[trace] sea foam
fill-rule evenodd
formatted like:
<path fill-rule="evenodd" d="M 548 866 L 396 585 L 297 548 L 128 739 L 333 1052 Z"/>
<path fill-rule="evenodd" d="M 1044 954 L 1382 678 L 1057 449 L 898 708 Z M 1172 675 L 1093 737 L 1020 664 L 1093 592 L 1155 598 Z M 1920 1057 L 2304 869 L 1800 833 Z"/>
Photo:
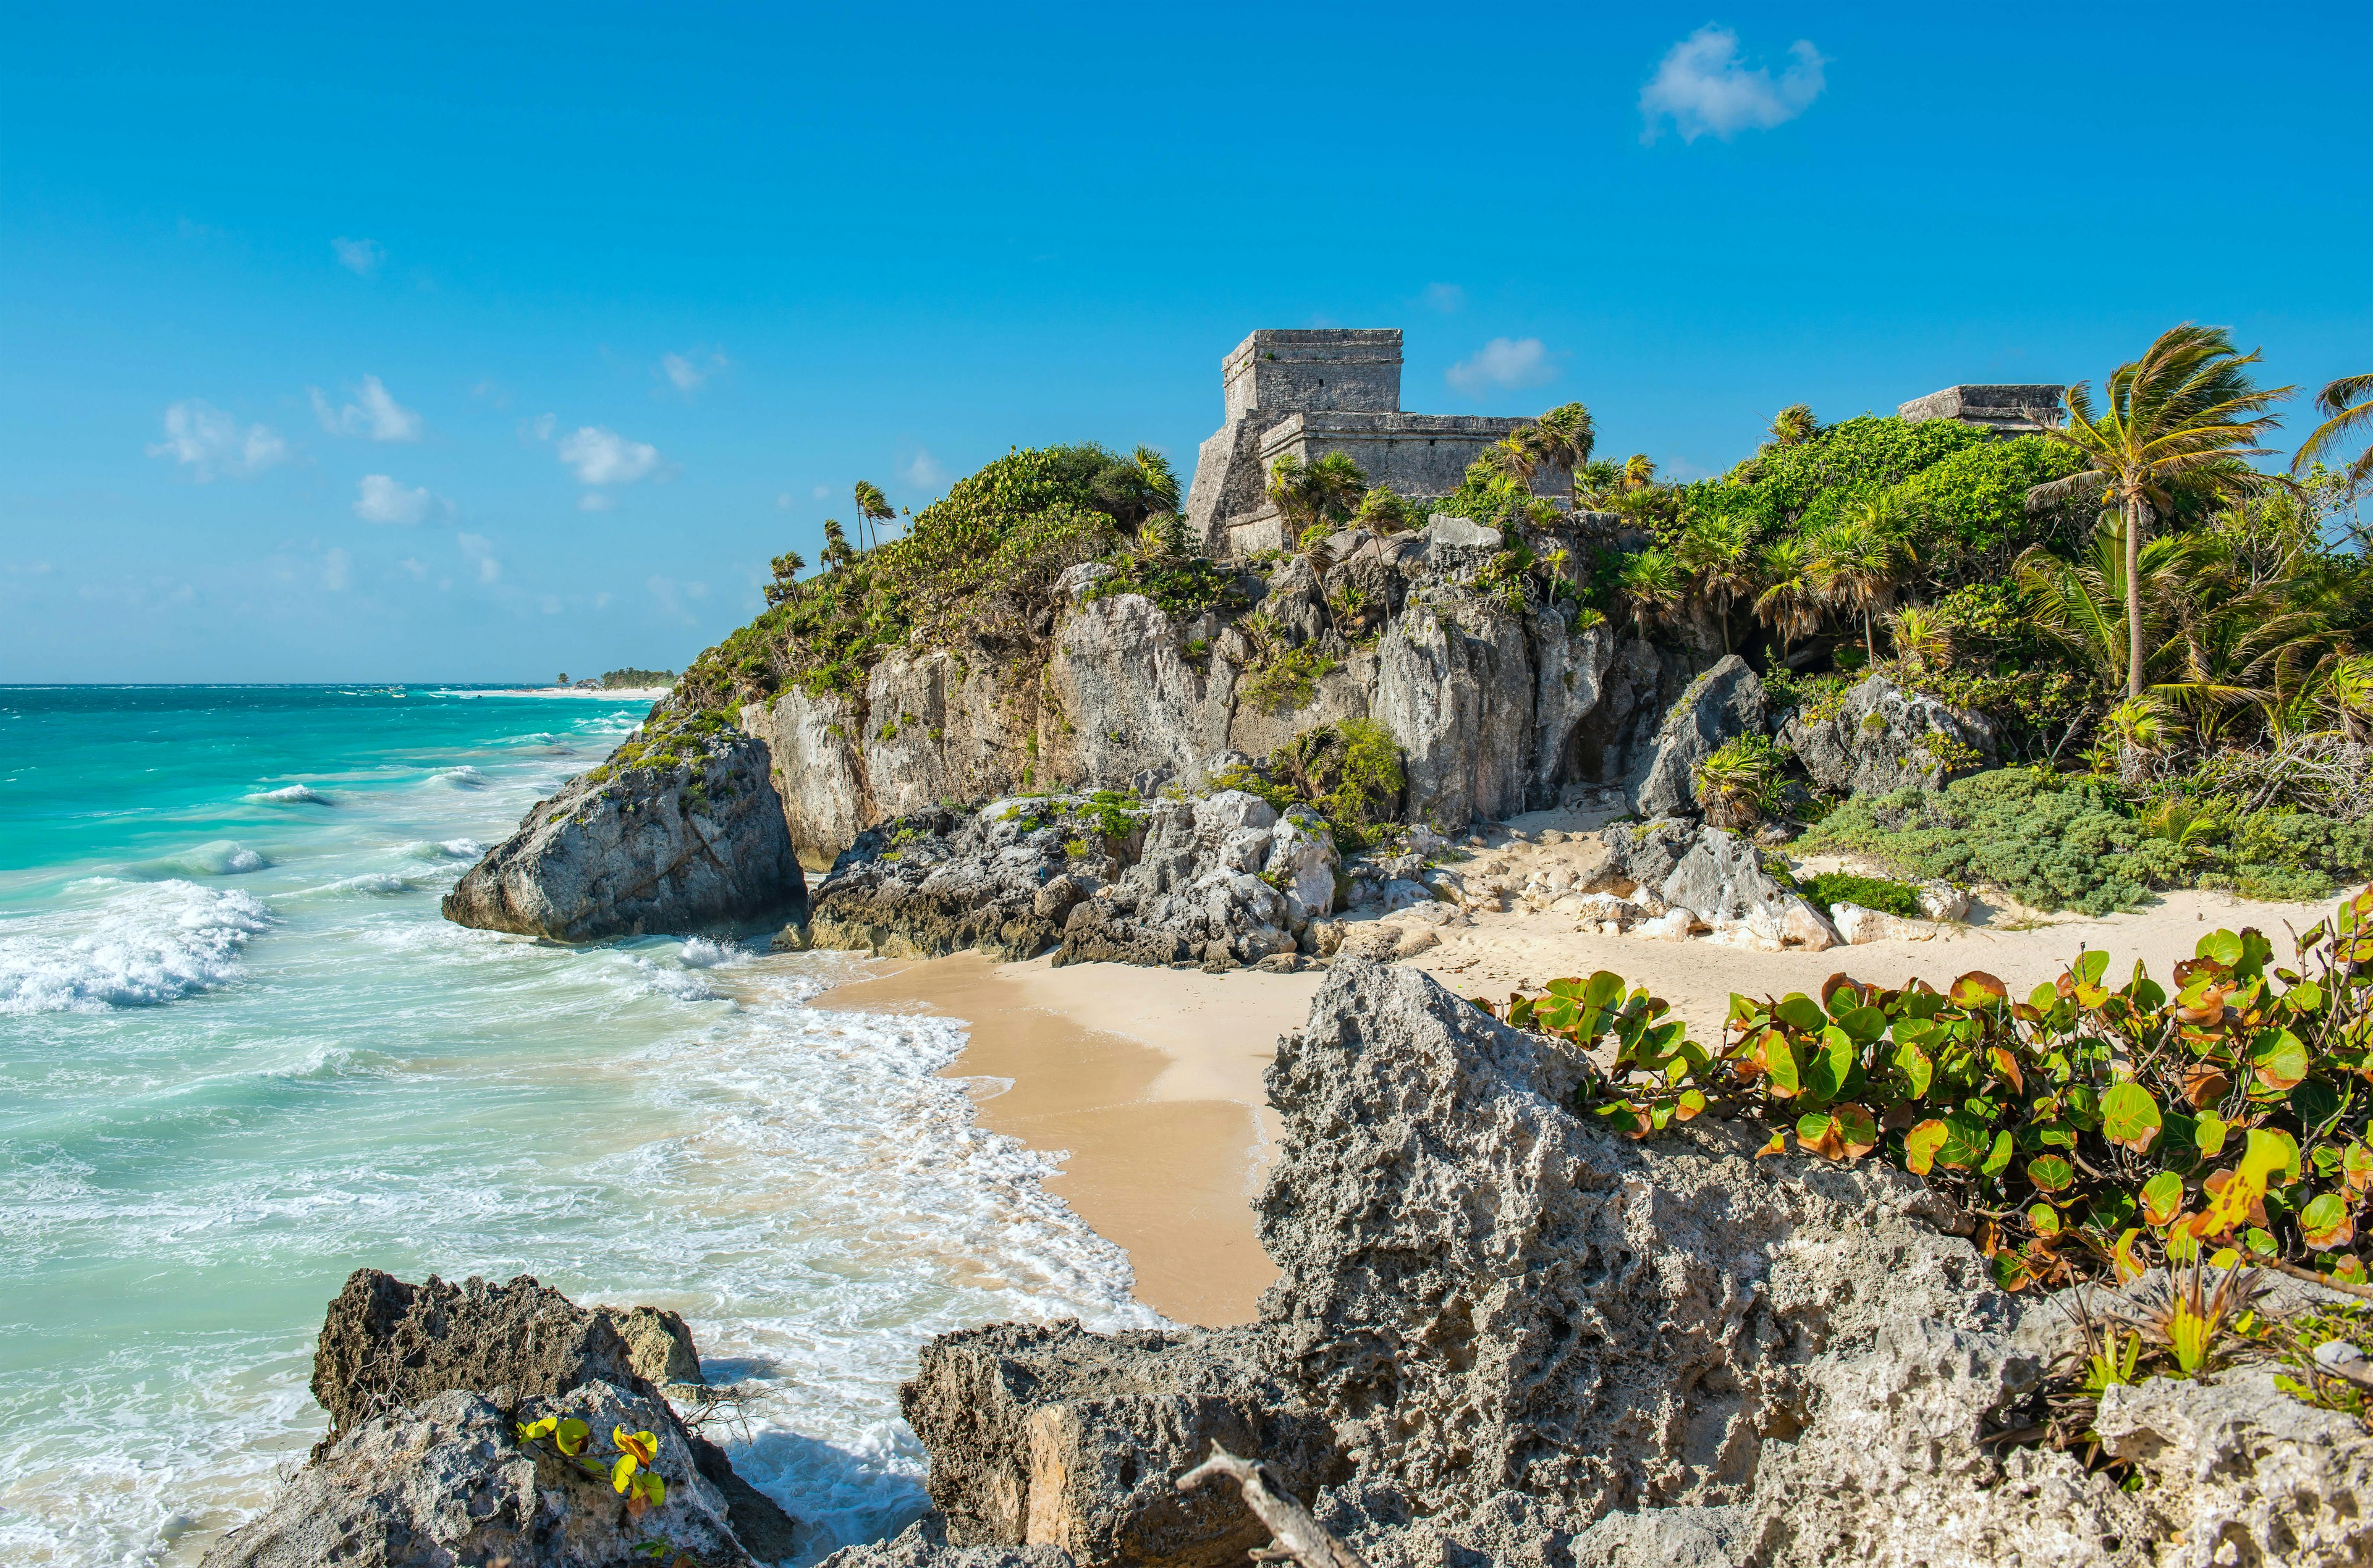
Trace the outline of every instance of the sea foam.
<path fill-rule="evenodd" d="M 263 869 L 270 864 L 262 854 L 232 840 L 212 841 L 184 852 L 138 863 L 125 868 L 124 875 L 145 880 L 158 880 L 205 876 L 238 875 Z"/>
<path fill-rule="evenodd" d="M 260 901 L 242 891 L 205 889 L 187 881 L 170 880 L 127 888 L 89 911 L 56 915 L 28 930 L 0 935 L 0 1013 L 89 1012 L 167 1003 L 226 984 L 239 973 L 239 958 L 250 936 L 265 930 L 273 917 Z"/>
<path fill-rule="evenodd" d="M 252 793 L 244 797 L 251 803 L 282 805 L 333 805 L 331 797 L 307 785 L 294 784 L 273 790 Z"/>
<path fill-rule="evenodd" d="M 493 781 L 478 769 L 465 764 L 440 771 L 434 774 L 428 782 L 455 789 L 481 789 L 488 786 Z"/>

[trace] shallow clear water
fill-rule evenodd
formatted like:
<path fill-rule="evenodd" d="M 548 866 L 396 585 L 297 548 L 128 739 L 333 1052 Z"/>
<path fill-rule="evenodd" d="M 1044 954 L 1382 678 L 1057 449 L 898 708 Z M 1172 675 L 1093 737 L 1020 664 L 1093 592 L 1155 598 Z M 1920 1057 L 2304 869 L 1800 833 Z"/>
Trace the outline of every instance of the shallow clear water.
<path fill-rule="evenodd" d="M 562 779 L 590 765 L 640 717 L 641 704 L 397 688 L 0 689 L 0 1562 L 75 1564 L 184 1562 L 266 1498 L 326 1424 L 305 1386 L 322 1309 L 351 1270 L 537 1277 L 582 1299 L 672 1306 L 692 1321 L 712 1381 L 749 1378 L 761 1392 L 727 1442 L 741 1469 L 819 1530 L 815 1551 L 896 1528 L 921 1508 L 922 1454 L 896 1413 L 895 1386 L 931 1333 L 999 1318 L 1080 1315 L 1104 1328 L 1153 1320 L 1129 1299 L 1128 1261 L 1041 1189 L 1046 1160 L 976 1127 L 961 1084 L 935 1075 L 962 1045 L 948 1020 L 818 1012 L 804 1006 L 849 960 L 660 938 L 575 950 L 448 925 L 437 900 L 471 860 Z"/>

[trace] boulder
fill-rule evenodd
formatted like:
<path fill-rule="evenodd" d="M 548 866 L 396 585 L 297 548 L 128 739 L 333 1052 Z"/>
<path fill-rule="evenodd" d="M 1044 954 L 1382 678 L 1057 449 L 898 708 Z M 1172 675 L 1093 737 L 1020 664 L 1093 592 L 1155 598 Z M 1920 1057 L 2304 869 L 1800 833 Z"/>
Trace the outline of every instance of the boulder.
<path fill-rule="evenodd" d="M 763 745 L 712 716 L 655 710 L 650 717 L 600 766 L 569 781 L 555 796 L 536 804 L 515 833 L 487 853 L 442 900 L 445 918 L 465 925 L 578 943 L 648 934 L 732 930 L 804 922 L 808 894 Z"/>
<path fill-rule="evenodd" d="M 1997 744 L 1993 725 L 1981 715 L 1951 707 L 1928 695 L 1905 692 L 1883 676 L 1872 675 L 1850 690 L 1834 714 L 1808 722 L 1800 710 L 1782 726 L 1780 743 L 1794 753 L 1817 784 L 1833 794 L 1887 794 L 1912 784 L 1928 789 L 1995 762 Z"/>
<path fill-rule="evenodd" d="M 450 1568 L 456 1564 L 508 1564 L 509 1568 L 607 1568 L 639 1561 L 636 1549 L 655 1539 L 671 1548 L 670 1561 L 709 1568 L 747 1568 L 755 1561 L 731 1527 L 730 1499 L 707 1478 L 663 1400 L 598 1379 L 502 1407 L 483 1394 L 455 1388 L 362 1419 L 327 1441 L 314 1461 L 292 1479 L 260 1517 L 228 1534 L 205 1554 L 202 1568 L 316 1568 L 332 1562 L 363 1568 Z M 594 1451 L 608 1457 L 613 1428 L 651 1432 L 657 1441 L 653 1469 L 667 1485 L 662 1504 L 634 1519 L 608 1480 L 520 1443 L 513 1425 L 548 1417 L 581 1419 L 596 1435 Z"/>
<path fill-rule="evenodd" d="M 1271 831 L 1268 852 L 1260 875 L 1280 891 L 1285 902 L 1286 928 L 1298 934 L 1313 920 L 1332 912 L 1341 859 L 1330 829 L 1319 814 L 1304 805 L 1290 807 Z"/>
<path fill-rule="evenodd" d="M 1148 1331 L 1097 1337 L 1070 1318 L 1046 1327 L 1009 1323 L 942 1336 L 924 1349 L 916 1376 L 899 1393 L 905 1417 L 933 1456 L 928 1483 L 950 1543 L 1058 1546 L 1081 1568 L 1234 1563 L 1268 1538 L 1227 1488 L 1180 1495 L 1171 1481 L 1206 1456 L 1211 1444 L 1264 1457 L 1288 1488 L 1305 1498 L 1346 1472 L 1326 1419 L 1296 1404 L 1290 1391 L 1254 1359 L 1248 1334 Z"/>
<path fill-rule="evenodd" d="M 815 947 L 869 951 L 882 956 L 931 958 L 976 948 L 1000 961 L 1027 959 L 1058 945 L 1082 892 L 1097 883 L 1077 871 L 1066 845 L 1097 836 L 1094 828 L 1068 813 L 1067 803 L 1011 798 L 992 802 L 969 817 L 936 810 L 864 829 L 817 888 L 812 901 L 810 937 Z"/>
<path fill-rule="evenodd" d="M 1633 776 L 1625 780 L 1633 813 L 1645 819 L 1694 814 L 1699 810 L 1694 780 L 1694 768 L 1723 744 L 1742 735 L 1766 733 L 1769 728 L 1769 703 L 1760 680 L 1739 656 L 1728 656 L 1690 683 L 1663 721 L 1654 743 Z"/>
<path fill-rule="evenodd" d="M 1703 828 L 1696 835 L 1656 891 L 1667 905 L 1687 908 L 1719 935 L 1733 932 L 1743 944 L 1775 950 L 1788 945 L 1817 951 L 1840 944 L 1839 933 L 1806 899 L 1783 888 L 1762 868 L 1753 842 L 1726 830 Z"/>
<path fill-rule="evenodd" d="M 1479 817 L 1497 819 L 1525 811 L 1539 773 L 1533 761 L 1537 669 L 1525 619 L 1493 598 L 1444 585 L 1414 593 L 1378 644 L 1371 715 L 1387 728 L 1404 749 L 1408 819 L 1455 830 Z"/>
<path fill-rule="evenodd" d="M 414 1408 L 453 1390 L 475 1392 L 508 1407 L 524 1400 L 555 1397 L 588 1385 L 602 1384 L 650 1401 L 674 1424 L 651 1370 L 672 1384 L 698 1383 L 698 1357 L 680 1317 L 653 1309 L 585 1308 L 525 1274 L 501 1285 L 473 1277 L 457 1285 L 433 1276 L 416 1287 L 375 1269 L 357 1270 L 328 1308 L 315 1357 L 312 1392 L 331 1417 L 331 1433 L 313 1454 L 320 1463 L 343 1434 L 377 1415 Z M 724 1498 L 738 1537 L 755 1555 L 772 1562 L 792 1551 L 795 1524 L 778 1505 L 735 1474 L 722 1448 L 686 1429 L 678 1434 L 693 1462 Z"/>
<path fill-rule="evenodd" d="M 1928 941 L 1938 934 L 1938 926 L 1931 921 L 1907 919 L 1842 900 L 1830 906 L 1830 921 L 1838 935 L 1848 945 L 1862 945 L 1883 940 Z"/>
<path fill-rule="evenodd" d="M 1924 915 L 1932 921 L 1959 921 L 1967 916 L 1972 904 L 1968 891 L 1942 879 L 1920 884 L 1917 897 Z"/>

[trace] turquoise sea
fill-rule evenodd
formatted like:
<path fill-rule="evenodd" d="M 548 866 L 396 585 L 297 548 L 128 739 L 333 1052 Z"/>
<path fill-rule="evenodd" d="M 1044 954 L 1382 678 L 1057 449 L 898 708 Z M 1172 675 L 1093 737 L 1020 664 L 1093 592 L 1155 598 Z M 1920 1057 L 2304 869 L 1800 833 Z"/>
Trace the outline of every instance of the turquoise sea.
<path fill-rule="evenodd" d="M 1129 1300 L 1127 1259 L 1043 1191 L 1047 1159 L 976 1127 L 963 1083 L 937 1075 L 962 1046 L 950 1020 L 816 1011 L 804 1005 L 852 961 L 661 937 L 579 949 L 453 927 L 438 915 L 439 895 L 542 795 L 594 762 L 641 717 L 642 704 L 443 687 L 0 688 L 0 1562 L 76 1564 L 185 1563 L 265 1500 L 326 1426 L 306 1387 L 321 1310 L 353 1268 L 371 1264 L 405 1277 L 532 1274 L 584 1300 L 672 1306 L 692 1321 L 712 1381 L 746 1380 L 754 1397 L 724 1439 L 742 1470 L 817 1529 L 813 1554 L 898 1527 L 923 1507 L 921 1453 L 896 1413 L 895 1387 L 928 1336 L 988 1319 L 1079 1315 L 1104 1328 L 1155 1321 Z"/>

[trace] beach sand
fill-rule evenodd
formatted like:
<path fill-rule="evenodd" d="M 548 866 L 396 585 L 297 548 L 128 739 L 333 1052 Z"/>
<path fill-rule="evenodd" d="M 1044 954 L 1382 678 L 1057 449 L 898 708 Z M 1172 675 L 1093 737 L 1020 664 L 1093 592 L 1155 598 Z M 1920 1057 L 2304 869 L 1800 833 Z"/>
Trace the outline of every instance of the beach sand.
<path fill-rule="evenodd" d="M 1301 1024 L 1323 975 L 1209 974 L 1097 963 L 1054 968 L 1047 958 L 999 966 L 972 953 L 921 962 L 877 961 L 888 972 L 828 992 L 815 1005 L 878 1011 L 925 1010 L 965 1020 L 968 1046 L 948 1074 L 972 1080 L 982 1123 L 1043 1152 L 1063 1152 L 1063 1173 L 1048 1183 L 1093 1228 L 1130 1253 L 1140 1301 L 1176 1321 L 1210 1327 L 1252 1321 L 1260 1292 L 1278 1272 L 1258 1246 L 1254 1207 L 1274 1137 L 1261 1081 L 1280 1034 Z"/>
<path fill-rule="evenodd" d="M 1277 1131 L 1261 1084 L 1280 1033 L 1301 1026 L 1324 974 L 1205 973 L 1095 963 L 1055 968 L 1047 958 L 1001 966 L 969 953 L 930 961 L 874 960 L 875 976 L 832 991 L 816 1005 L 882 1011 L 927 1010 L 967 1021 L 970 1041 L 948 1074 L 972 1080 L 983 1123 L 1062 1158 L 1063 1173 L 1048 1183 L 1092 1227 L 1130 1253 L 1140 1300 L 1176 1321 L 1212 1326 L 1248 1322 L 1276 1270 L 1258 1248 L 1255 1206 Z M 2257 925 L 2289 957 L 2287 925 L 2304 930 L 2332 906 L 2253 903 L 2214 893 L 2176 892 L 2140 911 L 2098 920 L 1978 907 L 1971 923 L 1923 942 L 1892 941 L 1813 952 L 1743 950 L 1703 938 L 1676 943 L 1577 931 L 1571 918 L 1542 912 L 1475 912 L 1438 930 L 1444 943 L 1410 960 L 1461 994 L 1503 1000 L 1511 989 L 1537 990 L 1549 979 L 1608 970 L 1667 1000 L 1708 1047 L 1721 1043 L 1730 993 L 1813 992 L 1832 972 L 1894 986 L 1917 976 L 1940 987 L 1971 969 L 1994 973 L 2017 995 L 2055 978 L 2086 947 L 2107 949 L 2113 983 L 2122 983 L 2139 958 L 2161 982 L 2211 930 Z M 1595 843 L 1514 844 L 1500 854 L 1521 876 L 1539 861 L 1592 854 Z"/>

